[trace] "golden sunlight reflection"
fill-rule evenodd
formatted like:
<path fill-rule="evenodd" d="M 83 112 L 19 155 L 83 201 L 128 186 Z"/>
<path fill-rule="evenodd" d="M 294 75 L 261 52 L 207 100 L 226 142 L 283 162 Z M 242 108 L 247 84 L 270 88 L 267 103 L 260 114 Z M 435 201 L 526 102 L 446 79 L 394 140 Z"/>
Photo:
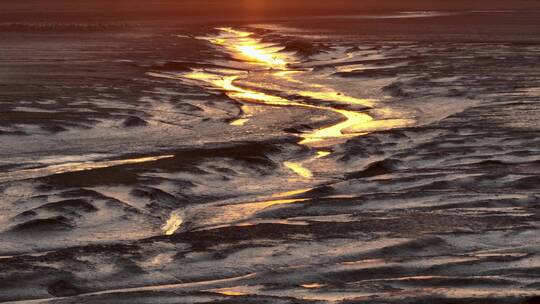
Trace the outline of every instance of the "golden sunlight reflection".
<path fill-rule="evenodd" d="M 346 104 L 358 105 L 362 105 L 368 107 L 372 107 L 375 101 L 375 100 L 371 99 L 367 99 L 357 98 L 345 95 L 328 88 L 324 88 L 319 91 L 301 91 L 297 93 L 301 96 L 325 101 L 329 100 L 334 102 L 338 102 Z"/>
<path fill-rule="evenodd" d="M 0 182 L 4 180 L 14 180 L 32 178 L 49 175 L 90 170 L 105 168 L 123 165 L 133 164 L 156 161 L 163 159 L 175 157 L 172 155 L 164 155 L 162 156 L 156 156 L 125 159 L 116 160 L 100 161 L 74 162 L 70 162 L 61 164 L 57 164 L 39 168 L 31 169 L 27 169 L 10 172 L 0 173 Z"/>
<path fill-rule="evenodd" d="M 214 289 L 209 291 L 213 292 L 227 296 L 243 296 L 248 294 L 242 292 L 233 290 L 234 289 L 227 288 L 224 288 L 220 289 Z"/>
<path fill-rule="evenodd" d="M 312 190 L 314 188 L 304 188 L 306 189 L 301 189 L 288 191 L 274 194 L 272 196 L 273 198 L 277 198 L 288 197 L 305 193 Z"/>
<path fill-rule="evenodd" d="M 304 139 L 299 144 L 307 144 L 322 141 L 328 139 L 337 138 L 341 138 L 345 137 L 342 130 L 355 126 L 359 126 L 360 128 L 366 123 L 374 119 L 370 116 L 363 113 L 345 110 L 333 110 L 336 112 L 344 116 L 346 120 L 340 123 L 331 126 L 317 130 L 311 133 L 305 134 L 303 135 Z M 357 134 L 350 134 L 353 135 L 358 135 L 363 132 L 358 130 Z"/>
<path fill-rule="evenodd" d="M 337 102 L 352 105 L 361 105 L 365 107 L 371 107 L 375 104 L 376 100 L 372 99 L 360 98 L 346 95 L 331 88 L 320 84 L 308 82 L 305 80 L 301 80 L 305 75 L 305 71 L 299 70 L 281 70 L 273 73 L 272 75 L 287 81 L 287 82 L 300 84 L 299 89 L 295 89 L 294 86 L 289 88 L 291 94 L 296 94 L 300 96 L 317 100 Z"/>
<path fill-rule="evenodd" d="M 236 48 L 245 56 L 256 61 L 258 61 L 267 65 L 274 66 L 282 66 L 286 64 L 284 60 L 276 57 L 271 54 L 273 53 L 268 53 L 264 52 L 262 48 L 258 48 L 254 45 L 241 45 Z"/>
<path fill-rule="evenodd" d="M 242 208 L 246 208 L 251 213 L 255 213 L 261 210 L 271 207 L 279 205 L 291 204 L 299 202 L 307 201 L 309 199 L 303 198 L 295 198 L 291 199 L 281 199 L 265 201 L 250 203 L 246 204 L 242 204 Z"/>
<path fill-rule="evenodd" d="M 272 196 L 270 200 L 255 201 L 241 202 L 232 204 L 226 203 L 222 205 L 218 205 L 214 211 L 211 211 L 212 215 L 211 217 L 205 219 L 205 226 L 210 226 L 217 225 L 221 226 L 226 225 L 243 225 L 240 222 L 255 215 L 264 210 L 275 206 L 286 205 L 303 202 L 309 200 L 306 198 L 281 198 Z"/>
<path fill-rule="evenodd" d="M 297 75 L 304 73 L 302 71 L 288 70 L 281 70 L 273 73 L 273 76 L 285 79 L 290 82 L 297 83 L 304 83 L 300 80 L 295 78 L 294 76 Z M 319 87 L 319 85 L 314 85 L 316 84 L 312 85 L 315 87 Z"/>
<path fill-rule="evenodd" d="M 302 104 L 296 103 L 280 97 L 271 95 L 265 93 L 244 89 L 237 86 L 233 83 L 239 76 L 231 76 L 229 77 L 225 77 L 223 81 L 223 88 L 231 98 L 251 102 L 269 105 L 274 106 L 303 106 Z"/>
<path fill-rule="evenodd" d="M 195 69 L 183 75 L 184 79 L 202 82 L 206 87 L 224 92 L 229 98 L 242 102 L 273 106 L 288 106 L 333 112 L 343 117 L 341 121 L 319 129 L 301 134 L 302 139 L 299 143 L 305 145 L 322 147 L 326 142 L 331 143 L 335 140 L 345 139 L 372 131 L 381 130 L 409 125 L 412 121 L 399 119 L 385 120 L 376 120 L 369 115 L 350 108 L 360 105 L 364 108 L 372 108 L 377 100 L 359 98 L 347 95 L 337 91 L 330 87 L 309 80 L 309 71 L 291 69 L 291 64 L 298 62 L 293 54 L 283 52 L 283 48 L 274 44 L 262 42 L 260 39 L 254 38 L 252 33 L 237 30 L 230 28 L 218 28 L 219 32 L 216 36 L 203 38 L 218 47 L 222 47 L 233 57 L 247 64 L 254 64 L 266 68 L 262 70 L 216 69 Z M 300 176 L 306 178 L 310 178 L 314 175 L 306 168 L 296 163 L 283 164 Z M 250 119 L 243 117 L 230 123 L 234 126 L 242 126 Z M 333 107 L 331 103 L 341 103 L 340 107 Z M 315 158 L 323 157 L 329 154 L 322 153 Z M 276 96 L 275 91 L 284 92 Z M 302 100 L 297 97 L 306 97 Z M 283 96 L 295 96 L 293 98 Z"/>
<path fill-rule="evenodd" d="M 332 107 L 317 106 L 291 101 L 281 97 L 242 88 L 234 84 L 235 80 L 239 79 L 239 75 L 227 76 L 222 76 L 201 70 L 195 70 L 184 75 L 185 79 L 199 80 L 211 85 L 213 88 L 222 90 L 231 98 L 245 102 L 273 106 L 292 106 L 328 110 L 342 115 L 345 119 L 345 121 L 315 131 L 311 133 L 305 133 L 301 135 L 304 139 L 299 144 L 307 144 L 333 138 L 342 138 L 346 137 L 341 130 L 348 129 L 354 126 L 361 127 L 365 123 L 373 120 L 372 117 L 364 113 L 347 110 L 330 108 Z M 235 125 L 241 125 L 248 120 L 239 120 Z M 350 135 L 356 135 L 351 132 Z"/>
<path fill-rule="evenodd" d="M 268 196 L 248 201 L 218 203 L 214 208 L 199 212 L 193 212 L 191 218 L 200 223 L 204 223 L 202 227 L 216 227 L 237 226 L 253 226 L 254 222 L 246 222 L 246 220 L 272 207 L 290 205 L 309 201 L 309 198 L 294 198 L 294 196 L 302 194 L 312 190 L 312 188 L 306 188 L 302 189 L 298 189 L 272 194 Z M 293 224 L 303 224 L 296 220 Z M 276 223 L 283 223 L 279 219 Z"/>
<path fill-rule="evenodd" d="M 183 220 L 178 214 L 174 213 L 173 212 L 165 224 L 162 228 L 163 231 L 165 235 L 172 235 L 179 229 L 183 222 Z"/>
<path fill-rule="evenodd" d="M 301 287 L 308 289 L 316 289 L 325 287 L 326 285 L 321 284 L 317 283 L 311 283 L 309 284 L 302 284 Z"/>
<path fill-rule="evenodd" d="M 222 36 L 217 38 L 211 39 L 210 41 L 215 44 L 224 46 L 234 52 L 232 53 L 241 59 L 254 63 L 258 63 L 266 66 L 270 68 L 283 68 L 286 66 L 287 62 L 284 55 L 280 51 L 284 48 L 269 44 L 264 44 L 259 40 L 251 37 L 252 33 L 235 30 L 230 28 L 218 28 L 222 32 Z M 230 43 L 232 39 L 235 43 Z"/>
<path fill-rule="evenodd" d="M 413 124 L 415 121 L 411 119 L 385 119 L 383 120 L 372 120 L 368 121 L 361 125 L 354 124 L 350 126 L 343 128 L 342 131 L 343 134 L 358 134 L 358 132 L 371 132 L 390 129 L 391 128 L 399 128 L 408 126 Z"/>
<path fill-rule="evenodd" d="M 317 154 L 316 158 L 322 158 L 327 156 L 333 153 L 329 151 L 318 151 Z"/>
<path fill-rule="evenodd" d="M 222 76 L 200 70 L 196 70 L 184 75 L 185 79 L 199 80 L 211 85 L 215 88 L 223 90 L 230 98 L 243 101 L 257 104 L 261 104 L 273 106 L 304 106 L 304 105 L 290 101 L 281 97 L 241 88 L 235 85 L 234 81 L 240 77 L 236 75 L 230 76 Z"/>
<path fill-rule="evenodd" d="M 239 118 L 241 119 L 237 119 L 231 122 L 230 125 L 235 126 L 243 126 L 251 119 L 247 118 Z"/>
<path fill-rule="evenodd" d="M 306 178 L 308 179 L 313 177 L 313 175 L 311 171 L 307 168 L 298 163 L 290 162 L 284 162 L 283 165 L 294 172 L 298 175 L 304 178 Z"/>

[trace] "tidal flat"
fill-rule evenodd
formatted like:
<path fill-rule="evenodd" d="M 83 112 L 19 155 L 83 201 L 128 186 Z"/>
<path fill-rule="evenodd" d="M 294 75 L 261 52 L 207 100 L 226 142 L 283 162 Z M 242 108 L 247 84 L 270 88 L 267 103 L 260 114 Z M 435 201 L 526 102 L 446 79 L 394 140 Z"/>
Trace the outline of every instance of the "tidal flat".
<path fill-rule="evenodd" d="M 532 303 L 539 303 L 540 291 L 540 8 L 523 10 L 427 10 L 264 18 L 252 20 L 169 20 L 81 21 L 27 20 L 19 15 L 0 25 L 0 303 Z"/>

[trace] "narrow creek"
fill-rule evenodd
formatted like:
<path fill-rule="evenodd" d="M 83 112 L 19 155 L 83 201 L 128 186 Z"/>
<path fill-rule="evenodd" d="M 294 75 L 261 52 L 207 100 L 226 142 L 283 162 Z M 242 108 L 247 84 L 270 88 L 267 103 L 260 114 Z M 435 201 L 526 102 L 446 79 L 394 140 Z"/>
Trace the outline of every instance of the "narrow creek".
<path fill-rule="evenodd" d="M 216 63 L 216 67 L 199 68 L 174 76 L 173 78 L 210 90 L 222 92 L 232 99 L 242 104 L 243 115 L 229 124 L 241 127 L 258 117 L 251 114 L 250 106 L 293 107 L 313 110 L 342 118 L 321 127 L 300 133 L 298 144 L 308 147 L 313 152 L 311 157 L 305 159 L 284 161 L 282 165 L 300 178 L 310 180 L 315 177 L 309 166 L 320 159 L 331 154 L 333 146 L 349 138 L 362 135 L 374 130 L 388 129 L 410 125 L 411 119 L 395 119 L 377 120 L 368 114 L 367 110 L 377 106 L 377 100 L 350 96 L 329 86 L 311 82 L 309 75 L 313 73 L 313 68 L 302 66 L 301 61 L 294 53 L 285 51 L 285 47 L 272 43 L 267 43 L 256 37 L 254 33 L 228 28 L 217 28 L 218 34 L 198 38 L 206 41 L 222 53 L 230 56 L 226 64 Z M 248 216 L 272 205 L 294 203 L 302 200 L 279 195 L 279 199 L 273 197 L 254 202 L 243 203 L 233 210 L 245 210 L 236 214 Z M 172 234 L 182 225 L 182 217 L 176 211 L 162 229 L 167 234 Z M 230 217 L 231 212 L 225 212 L 227 218 L 241 219 L 239 216 Z M 153 74 L 159 77 L 172 77 L 168 75 Z M 222 221 L 214 219 L 210 221 L 216 224 Z"/>

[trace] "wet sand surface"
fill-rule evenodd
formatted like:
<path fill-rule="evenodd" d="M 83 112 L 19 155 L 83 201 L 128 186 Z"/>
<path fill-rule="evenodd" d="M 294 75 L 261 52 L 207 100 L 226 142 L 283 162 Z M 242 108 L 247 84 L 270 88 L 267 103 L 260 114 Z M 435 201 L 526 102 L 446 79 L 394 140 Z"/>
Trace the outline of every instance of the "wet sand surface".
<path fill-rule="evenodd" d="M 0 276 L 0 302 L 17 303 L 538 303 L 540 284 L 539 204 L 540 200 L 540 11 L 431 11 L 287 18 L 254 22 L 173 23 L 67 25 L 36 23 L 2 25 L 0 36 Z"/>

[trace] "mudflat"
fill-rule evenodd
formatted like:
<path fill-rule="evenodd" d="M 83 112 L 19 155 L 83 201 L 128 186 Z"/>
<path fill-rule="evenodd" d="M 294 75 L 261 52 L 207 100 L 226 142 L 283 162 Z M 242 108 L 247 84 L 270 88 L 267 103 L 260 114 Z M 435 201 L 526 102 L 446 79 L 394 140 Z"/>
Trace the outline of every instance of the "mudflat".
<path fill-rule="evenodd" d="M 33 0 L 0 3 L 0 168 L 0 302 L 35 303 L 537 303 L 540 295 L 539 265 L 540 139 L 540 5 L 533 1 L 502 2 L 388 1 L 359 5 L 357 1 L 342 1 L 332 7 L 321 1 L 280 4 L 261 1 L 131 2 L 52 1 L 47 5 Z"/>

